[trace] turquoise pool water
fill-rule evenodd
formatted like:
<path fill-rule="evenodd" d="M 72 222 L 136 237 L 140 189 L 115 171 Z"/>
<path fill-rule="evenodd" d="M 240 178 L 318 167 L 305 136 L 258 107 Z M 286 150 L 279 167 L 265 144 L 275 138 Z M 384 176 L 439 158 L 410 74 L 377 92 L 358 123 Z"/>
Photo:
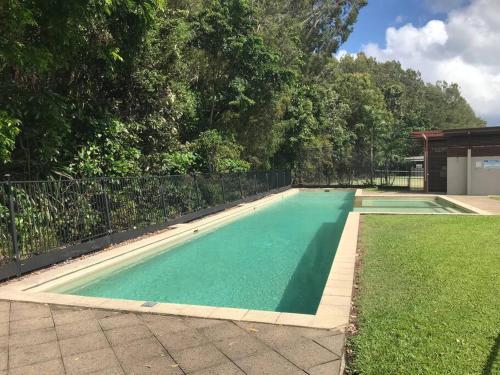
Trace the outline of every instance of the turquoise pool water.
<path fill-rule="evenodd" d="M 126 267 L 109 273 L 62 292 L 68 294 L 112 298 L 251 309 L 310 314 L 316 313 L 348 213 L 352 211 L 354 192 L 300 192 L 205 234 Z"/>

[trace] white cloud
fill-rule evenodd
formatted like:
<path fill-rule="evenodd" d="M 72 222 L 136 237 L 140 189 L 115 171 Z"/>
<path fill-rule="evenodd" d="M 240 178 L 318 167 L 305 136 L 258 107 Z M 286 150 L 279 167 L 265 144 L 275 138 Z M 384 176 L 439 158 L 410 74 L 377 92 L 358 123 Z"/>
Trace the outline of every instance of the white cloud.
<path fill-rule="evenodd" d="M 340 49 L 335 55 L 338 60 L 339 60 L 344 57 L 348 55 L 354 58 L 356 58 L 357 54 L 355 53 L 350 53 L 346 50 L 344 49 Z"/>
<path fill-rule="evenodd" d="M 410 24 L 397 28 L 391 27 L 386 30 L 386 46 L 382 47 L 376 44 L 368 44 L 363 47 L 363 52 L 382 61 L 393 60 L 399 60 L 405 67 L 419 70 L 426 81 L 433 82 L 440 80 L 451 82 L 457 82 L 461 87 L 464 95 L 479 115 L 488 120 L 500 125 L 500 0 L 473 0 L 471 4 L 466 7 L 454 10 L 448 13 L 447 21 L 432 20 L 422 27 L 418 28 Z"/>

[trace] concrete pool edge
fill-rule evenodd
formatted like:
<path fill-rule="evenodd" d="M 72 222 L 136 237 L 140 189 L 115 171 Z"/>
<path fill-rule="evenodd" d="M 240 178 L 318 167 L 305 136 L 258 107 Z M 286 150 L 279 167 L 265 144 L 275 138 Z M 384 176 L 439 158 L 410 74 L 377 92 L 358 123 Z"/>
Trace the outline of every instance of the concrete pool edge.
<path fill-rule="evenodd" d="M 349 322 L 359 222 L 359 213 L 349 213 L 316 315 L 312 315 L 285 313 L 266 311 L 164 303 L 157 303 L 150 307 L 143 306 L 146 301 L 136 301 L 68 295 L 46 292 L 56 285 L 69 282 L 88 274 L 152 251 L 161 244 L 174 244 L 201 230 L 206 230 L 251 212 L 259 208 L 296 193 L 302 189 L 290 189 L 283 192 L 212 215 L 187 224 L 178 225 L 173 229 L 104 251 L 73 262 L 28 275 L 19 280 L 14 280 L 0 287 L 0 300 L 19 301 L 131 312 L 158 314 L 264 323 L 324 329 L 345 328 Z"/>

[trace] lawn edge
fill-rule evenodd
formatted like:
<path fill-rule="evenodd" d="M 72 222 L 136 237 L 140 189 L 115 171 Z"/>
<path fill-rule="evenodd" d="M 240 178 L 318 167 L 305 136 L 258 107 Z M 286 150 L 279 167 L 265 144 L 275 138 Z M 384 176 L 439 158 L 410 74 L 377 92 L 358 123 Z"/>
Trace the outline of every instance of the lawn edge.
<path fill-rule="evenodd" d="M 353 345 L 353 338 L 359 333 L 359 316 L 360 310 L 358 298 L 359 298 L 359 291 L 361 283 L 361 276 L 364 264 L 363 261 L 365 249 L 363 241 L 363 235 L 366 223 L 366 216 L 360 215 L 357 244 L 355 265 L 353 287 L 351 301 L 351 307 L 349 324 L 345 333 L 345 346 L 343 359 L 344 369 L 340 374 L 357 374 L 355 367 L 354 367 L 356 355 Z"/>

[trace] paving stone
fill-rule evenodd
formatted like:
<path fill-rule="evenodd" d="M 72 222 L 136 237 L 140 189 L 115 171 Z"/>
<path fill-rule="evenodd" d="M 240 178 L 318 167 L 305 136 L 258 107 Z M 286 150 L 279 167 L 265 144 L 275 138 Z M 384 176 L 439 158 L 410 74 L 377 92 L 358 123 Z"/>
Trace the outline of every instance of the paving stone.
<path fill-rule="evenodd" d="M 152 337 L 152 334 L 148 328 L 144 325 L 134 325 L 136 326 L 131 326 L 116 328 L 111 330 L 105 331 L 106 336 L 111 344 L 112 345 L 122 345 L 128 342 L 134 341 L 139 339 L 143 339 L 148 337 Z"/>
<path fill-rule="evenodd" d="M 0 323 L 0 337 L 5 336 L 7 336 L 9 333 L 9 324 L 7 323 Z"/>
<path fill-rule="evenodd" d="M 42 375 L 46 374 L 55 375 L 60 375 L 58 374 L 64 375 L 65 373 L 63 364 L 60 358 L 44 362 L 38 363 L 13 369 L 12 368 L 9 372 L 10 375 Z"/>
<path fill-rule="evenodd" d="M 44 328 L 46 329 L 34 330 L 29 332 L 25 332 L 14 334 L 9 337 L 9 345 L 11 348 L 22 347 L 41 344 L 51 342 L 57 340 L 56 332 L 54 328 Z"/>
<path fill-rule="evenodd" d="M 115 315 L 104 318 L 99 320 L 99 322 L 103 330 L 109 330 L 117 328 L 135 325 L 139 325 L 141 322 L 138 317 L 134 314 L 121 314 L 119 315 Z"/>
<path fill-rule="evenodd" d="M 95 319 L 95 314 L 93 310 L 85 309 L 81 309 L 77 310 L 73 309 L 60 309 L 52 311 L 53 319 L 56 326 L 59 325 L 63 325 L 75 322 L 79 322 L 92 319 Z"/>
<path fill-rule="evenodd" d="M 62 340 L 59 341 L 61 352 L 63 357 L 65 357 L 96 350 L 99 349 L 108 348 L 109 346 L 108 342 L 106 338 L 102 332 L 94 332 L 88 334 Z"/>
<path fill-rule="evenodd" d="M 133 365 L 125 365 L 124 368 L 126 374 L 137 375 L 144 374 L 167 375 L 177 375 L 183 374 L 183 372 L 178 365 L 174 362 L 170 356 L 162 356 L 149 359 Z"/>
<path fill-rule="evenodd" d="M 194 375 L 244 375 L 244 371 L 243 373 L 236 365 L 231 362 L 227 362 L 227 363 L 212 368 L 200 370 L 190 374 Z"/>
<path fill-rule="evenodd" d="M 102 319 L 113 316 L 121 315 L 123 314 L 122 312 L 106 310 L 92 310 L 95 316 L 95 318 L 99 320 Z"/>
<path fill-rule="evenodd" d="M 162 315 L 151 313 L 144 313 L 139 315 L 138 316 L 138 317 L 141 321 L 146 322 L 175 322 L 173 323 L 179 322 L 183 323 L 184 322 L 184 318 L 180 316 L 170 315 Z"/>
<path fill-rule="evenodd" d="M 11 367 L 8 374 L 63 374 L 66 366 L 67 373 L 122 374 L 180 374 L 184 372 L 197 375 L 282 374 L 304 374 L 301 368 L 313 375 L 336 375 L 340 372 L 342 350 L 344 345 L 344 335 L 336 331 L 297 327 L 285 327 L 262 323 L 240 322 L 148 314 L 126 314 L 118 312 L 37 304 L 0 301 L 0 375 L 7 375 L 7 366 Z"/>
<path fill-rule="evenodd" d="M 9 310 L 3 310 L 5 311 L 0 311 L 0 323 L 4 323 L 9 322 L 10 318 L 10 314 Z"/>
<path fill-rule="evenodd" d="M 312 368 L 307 371 L 311 375 L 339 375 L 340 373 L 341 365 L 341 361 L 340 359 L 335 361 L 326 363 L 325 364 L 321 364 Z"/>
<path fill-rule="evenodd" d="M 273 326 L 275 327 L 265 330 L 262 334 L 259 330 L 259 332 L 255 333 L 256 337 L 263 341 L 267 344 L 273 348 L 282 348 L 296 345 L 298 342 L 307 340 L 304 337 L 298 334 L 292 329 L 288 329 L 294 327 Z"/>
<path fill-rule="evenodd" d="M 285 327 L 288 329 L 303 337 L 313 339 L 322 337 L 331 336 L 340 333 L 340 332 L 333 331 L 321 329 L 308 328 L 304 327 Z"/>
<path fill-rule="evenodd" d="M 80 307 L 64 305 L 49 305 L 50 308 L 53 314 L 56 311 L 76 311 L 84 309 L 85 308 Z"/>
<path fill-rule="evenodd" d="M 197 330 L 211 341 L 218 341 L 227 338 L 235 337 L 246 334 L 246 332 L 232 322 L 228 321 L 224 321 L 223 323 L 202 328 Z"/>
<path fill-rule="evenodd" d="M 50 317 L 51 313 L 50 309 L 48 305 L 38 304 L 19 302 L 12 302 L 10 312 L 10 321 L 24 320 L 29 319 Z"/>
<path fill-rule="evenodd" d="M 337 355 L 332 353 L 315 342 L 310 340 L 301 342 L 294 346 L 280 349 L 277 349 L 281 354 L 298 367 L 307 370 L 312 367 L 320 364 L 339 359 Z"/>
<path fill-rule="evenodd" d="M 63 357 L 64 365 L 68 374 L 79 374 L 95 372 L 101 370 L 109 369 L 119 367 L 119 364 L 113 351 L 109 348 L 105 348 L 89 352 L 77 354 L 72 356 Z"/>
<path fill-rule="evenodd" d="M 146 339 L 139 340 L 123 345 L 114 347 L 114 350 L 118 359 L 124 366 L 129 367 L 145 363 L 149 360 L 156 357 L 169 357 L 168 354 L 158 341 L 154 338 L 148 338 Z"/>
<path fill-rule="evenodd" d="M 4 352 L 0 353 L 0 371 L 6 370 L 7 369 L 8 361 L 8 354 L 7 352 Z"/>
<path fill-rule="evenodd" d="M 205 345 L 180 351 L 170 351 L 173 358 L 180 366 L 184 371 L 188 373 L 220 365 L 228 361 L 228 359 L 212 344 Z"/>
<path fill-rule="evenodd" d="M 259 333 L 263 333 L 275 327 L 275 325 L 271 324 L 262 323 L 246 322 L 242 321 L 238 321 L 234 323 L 239 326 L 241 328 L 252 334 Z"/>
<path fill-rule="evenodd" d="M 185 318 L 184 320 L 185 324 L 192 328 L 203 328 L 208 327 L 214 325 L 223 323 L 225 321 L 213 319 L 193 318 Z"/>
<path fill-rule="evenodd" d="M 193 329 L 186 329 L 188 330 L 181 331 L 160 336 L 157 337 L 163 346 L 169 350 L 182 350 L 198 346 L 204 345 L 208 343 L 208 339 L 200 333 Z"/>
<path fill-rule="evenodd" d="M 123 375 L 125 374 L 121 367 L 115 367 L 106 369 L 101 370 L 97 370 L 99 371 L 89 373 L 89 375 Z"/>
<path fill-rule="evenodd" d="M 15 368 L 48 361 L 59 358 L 61 356 L 58 343 L 56 341 L 37 345 L 26 346 L 14 348 L 9 348 L 9 368 Z"/>
<path fill-rule="evenodd" d="M 170 316 L 148 315 L 143 315 L 142 319 L 151 331 L 157 336 L 165 335 L 166 334 L 185 330 L 189 328 L 189 327 L 182 318 L 178 317 Z"/>
<path fill-rule="evenodd" d="M 10 324 L 10 333 L 13 334 L 23 332 L 31 331 L 45 328 L 49 328 L 54 327 L 52 317 L 42 317 L 40 318 L 34 318 L 25 320 L 11 321 Z"/>
<path fill-rule="evenodd" d="M 10 301 L 0 301 L 0 311 L 9 311 L 10 309 L 10 303 L 11 305 Z"/>
<path fill-rule="evenodd" d="M 80 336 L 95 332 L 101 331 L 101 328 L 97 320 L 85 320 L 87 321 L 77 322 L 59 326 L 56 326 L 56 330 L 59 340 L 63 340 L 68 338 Z"/>
<path fill-rule="evenodd" d="M 345 341 L 344 334 L 336 334 L 338 335 L 329 336 L 315 339 L 315 341 L 340 357 L 342 355 Z"/>
<path fill-rule="evenodd" d="M 16 301 L 12 301 L 11 304 L 11 311 L 31 310 L 35 310 L 41 308 L 45 308 L 49 306 L 46 304 L 37 303 L 29 302 Z"/>
<path fill-rule="evenodd" d="M 214 343 L 218 349 L 222 352 L 233 361 L 237 360 L 254 355 L 260 352 L 271 350 L 269 347 L 259 340 L 252 336 L 247 334 L 233 338 L 230 338 L 215 342 Z"/>
<path fill-rule="evenodd" d="M 245 358 L 235 362 L 235 364 L 239 367 L 248 375 L 286 375 L 305 374 L 305 373 L 274 351 L 269 351 L 254 356 Z"/>

